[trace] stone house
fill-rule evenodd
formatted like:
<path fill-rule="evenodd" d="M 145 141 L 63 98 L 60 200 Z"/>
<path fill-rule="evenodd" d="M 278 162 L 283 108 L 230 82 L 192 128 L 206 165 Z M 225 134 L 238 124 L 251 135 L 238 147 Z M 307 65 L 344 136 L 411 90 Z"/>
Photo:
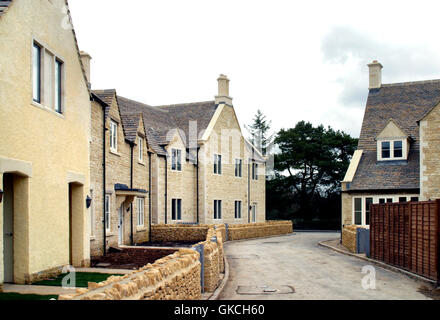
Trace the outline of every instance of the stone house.
<path fill-rule="evenodd" d="M 212 101 L 159 106 L 154 107 L 122 97 L 117 96 L 122 116 L 142 115 L 148 143 L 153 152 L 151 156 L 151 222 L 155 224 L 166 223 L 244 223 L 265 221 L 265 160 L 261 155 L 243 136 L 229 94 L 229 79 L 223 75 L 218 78 L 219 93 Z"/>
<path fill-rule="evenodd" d="M 0 1 L 0 110 L 1 117 L 0 134 L 1 138 L 0 147 L 0 285 L 5 282 L 27 283 L 48 275 L 66 265 L 83 266 L 89 265 L 90 249 L 89 245 L 87 199 L 90 190 L 89 153 L 91 114 L 90 96 L 73 28 L 70 23 L 70 14 L 65 0 L 15 0 L 11 1 Z"/>
<path fill-rule="evenodd" d="M 379 62 L 373 61 L 369 66 L 369 91 L 358 147 L 354 154 L 342 184 L 342 224 L 369 225 L 369 206 L 373 203 L 385 203 L 415 201 L 440 198 L 440 159 L 439 154 L 440 132 L 439 128 L 440 122 L 440 80 L 434 80 L 388 84 L 382 84 L 381 78 L 382 66 Z"/>
<path fill-rule="evenodd" d="M 92 257 L 102 255 L 109 246 L 129 245 L 149 241 L 149 215 L 151 203 L 149 194 L 150 186 L 150 158 L 152 153 L 147 143 L 143 119 L 139 114 L 121 115 L 116 90 L 97 90 L 92 92 L 92 136 L 90 161 L 91 191 L 93 201 L 90 214 L 90 245 Z M 86 58 L 90 56 L 83 54 Z"/>

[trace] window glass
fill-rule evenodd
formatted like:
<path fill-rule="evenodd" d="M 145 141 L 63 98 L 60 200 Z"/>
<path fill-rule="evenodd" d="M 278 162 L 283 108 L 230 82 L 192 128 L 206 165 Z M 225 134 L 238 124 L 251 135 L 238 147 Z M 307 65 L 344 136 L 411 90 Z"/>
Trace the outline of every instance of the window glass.
<path fill-rule="evenodd" d="M 391 198 L 387 198 L 386 202 L 389 203 L 393 203 L 393 199 Z"/>
<path fill-rule="evenodd" d="M 178 149 L 177 152 L 177 170 L 180 171 L 182 170 L 181 157 L 181 150 Z"/>
<path fill-rule="evenodd" d="M 33 48 L 33 100 L 36 102 L 40 103 L 41 101 L 41 49 L 38 45 L 34 43 Z"/>
<path fill-rule="evenodd" d="M 217 160 L 218 162 L 217 157 L 217 156 L 218 155 L 214 154 L 214 174 L 217 174 L 218 173 L 217 164 Z"/>
<path fill-rule="evenodd" d="M 177 168 L 177 151 L 176 149 L 172 149 L 172 165 L 171 163 L 172 167 L 171 166 L 172 170 L 176 170 Z"/>
<path fill-rule="evenodd" d="M 109 230 L 110 230 L 110 195 L 106 195 L 105 200 L 105 211 L 106 225 L 106 229 Z"/>
<path fill-rule="evenodd" d="M 419 200 L 419 198 L 417 197 L 411 197 L 411 202 L 418 202 Z"/>
<path fill-rule="evenodd" d="M 370 205 L 373 204 L 373 198 L 366 198 L 365 201 L 365 209 L 366 207 L 365 216 L 365 224 L 368 225 L 370 224 Z"/>
<path fill-rule="evenodd" d="M 60 60 L 56 60 L 55 69 L 55 111 L 59 113 L 62 113 L 62 68 L 63 64 Z"/>
<path fill-rule="evenodd" d="M 385 199 L 384 198 L 380 198 L 379 200 L 379 204 L 384 204 L 385 203 Z"/>
<path fill-rule="evenodd" d="M 143 160 L 143 140 L 140 136 L 138 139 L 139 156 L 139 161 L 142 162 Z"/>
<path fill-rule="evenodd" d="M 221 202 L 223 201 L 219 200 L 214 200 L 214 219 L 221 219 L 221 213 L 222 207 Z"/>
<path fill-rule="evenodd" d="M 402 145 L 402 141 L 394 141 L 394 157 L 397 158 L 401 158 L 403 156 Z"/>
<path fill-rule="evenodd" d="M 387 142 L 383 142 L 381 143 L 382 149 L 382 158 L 390 158 L 390 142 L 386 141 Z"/>
<path fill-rule="evenodd" d="M 144 208 L 145 202 L 144 198 L 138 198 L 137 202 L 138 220 L 138 226 L 143 226 L 144 224 Z"/>
<path fill-rule="evenodd" d="M 114 151 L 117 151 L 117 123 L 112 120 L 111 119 L 110 126 L 110 149 Z"/>
<path fill-rule="evenodd" d="M 355 222 L 353 222 L 357 225 L 361 225 L 362 223 L 362 198 L 355 198 L 354 201 L 355 201 L 354 205 L 355 215 Z"/>
<path fill-rule="evenodd" d="M 405 197 L 399 197 L 399 203 L 406 202 L 407 202 L 407 198 Z"/>

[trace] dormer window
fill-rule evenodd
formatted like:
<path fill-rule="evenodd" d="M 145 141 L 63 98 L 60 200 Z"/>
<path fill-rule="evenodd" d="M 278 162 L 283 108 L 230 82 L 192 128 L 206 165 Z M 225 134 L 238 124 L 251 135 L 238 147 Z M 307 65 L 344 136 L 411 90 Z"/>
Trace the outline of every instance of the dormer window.
<path fill-rule="evenodd" d="M 402 130 L 396 123 L 393 119 L 390 119 L 386 125 L 382 130 L 376 137 L 377 145 L 377 160 L 379 161 L 402 160 L 406 160 L 408 156 L 410 140 L 409 135 Z"/>
<path fill-rule="evenodd" d="M 407 152 L 404 152 L 404 150 L 408 150 L 408 143 L 407 139 L 403 140 L 399 139 L 400 140 L 392 140 L 378 141 L 378 161 L 395 160 L 403 160 L 407 159 Z"/>

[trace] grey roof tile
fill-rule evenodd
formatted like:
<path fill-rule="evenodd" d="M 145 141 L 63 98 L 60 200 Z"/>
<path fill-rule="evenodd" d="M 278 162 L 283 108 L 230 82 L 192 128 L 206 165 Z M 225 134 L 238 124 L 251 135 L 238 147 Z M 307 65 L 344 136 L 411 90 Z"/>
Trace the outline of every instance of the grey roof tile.
<path fill-rule="evenodd" d="M 358 149 L 364 152 L 353 180 L 349 187 L 349 191 L 360 190 L 386 190 L 419 189 L 419 129 L 417 121 L 425 114 L 440 102 L 440 80 L 423 81 L 391 84 L 384 84 L 380 89 L 373 89 L 369 91 L 361 132 L 358 145 Z M 404 132 L 408 133 L 411 140 L 408 161 L 402 162 L 377 162 L 377 144 L 376 137 L 384 128 L 391 118 Z"/>

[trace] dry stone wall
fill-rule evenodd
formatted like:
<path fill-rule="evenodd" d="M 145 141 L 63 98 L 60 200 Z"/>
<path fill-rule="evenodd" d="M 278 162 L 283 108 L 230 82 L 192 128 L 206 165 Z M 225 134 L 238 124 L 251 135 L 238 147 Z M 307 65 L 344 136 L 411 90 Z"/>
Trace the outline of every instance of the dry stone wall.
<path fill-rule="evenodd" d="M 293 225 L 291 221 L 271 221 L 263 223 L 246 224 L 238 225 L 229 225 L 228 240 L 235 240 L 257 238 L 261 237 L 265 237 L 277 235 L 288 234 L 293 232 Z"/>
<path fill-rule="evenodd" d="M 201 241 L 205 241 L 208 230 L 210 226 L 206 225 L 170 225 L 161 224 L 159 225 L 152 225 L 151 230 L 151 241 L 156 242 L 165 242 L 192 241 L 196 242 Z"/>
<path fill-rule="evenodd" d="M 89 288 L 78 289 L 76 294 L 72 295 L 63 295 L 58 298 L 61 300 L 197 300 L 201 299 L 201 286 L 200 282 L 201 270 L 201 265 L 199 261 L 199 253 L 191 249 L 182 249 L 177 252 L 158 260 L 153 264 L 149 264 L 127 275 L 121 277 L 117 276 L 112 276 L 103 282 L 97 283 L 89 283 Z"/>
<path fill-rule="evenodd" d="M 357 245 L 356 240 L 357 228 L 360 226 L 352 225 L 347 225 L 343 227 L 342 234 L 342 245 L 347 248 L 350 252 L 355 253 L 356 251 Z"/>

